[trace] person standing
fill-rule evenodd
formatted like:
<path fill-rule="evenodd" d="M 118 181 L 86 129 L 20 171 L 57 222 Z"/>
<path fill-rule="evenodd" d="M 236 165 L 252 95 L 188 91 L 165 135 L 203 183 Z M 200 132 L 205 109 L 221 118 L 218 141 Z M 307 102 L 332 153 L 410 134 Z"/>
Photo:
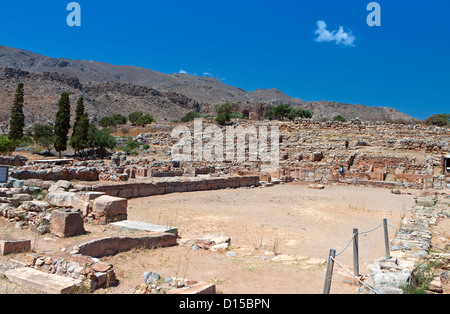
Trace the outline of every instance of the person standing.
<path fill-rule="evenodd" d="M 343 165 L 341 165 L 340 168 L 340 173 L 341 179 L 344 179 L 345 177 L 345 169 Z"/>

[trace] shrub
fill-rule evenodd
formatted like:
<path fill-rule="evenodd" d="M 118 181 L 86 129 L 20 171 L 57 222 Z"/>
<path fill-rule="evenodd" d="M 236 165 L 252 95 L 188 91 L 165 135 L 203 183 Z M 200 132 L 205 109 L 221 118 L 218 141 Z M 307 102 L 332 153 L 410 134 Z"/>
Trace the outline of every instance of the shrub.
<path fill-rule="evenodd" d="M 234 112 L 230 113 L 230 119 L 243 119 L 243 115 L 239 112 Z"/>
<path fill-rule="evenodd" d="M 116 141 L 115 137 L 111 135 L 111 129 L 107 128 L 101 129 L 103 130 L 99 130 L 92 124 L 90 124 L 89 127 L 88 137 L 89 139 L 89 147 L 91 148 L 95 148 L 100 150 L 102 154 L 105 153 L 106 149 L 114 149 L 116 145 Z"/>
<path fill-rule="evenodd" d="M 100 119 L 99 124 L 101 127 L 106 128 L 113 126 L 115 126 L 115 122 L 113 118 L 111 117 L 104 117 Z"/>
<path fill-rule="evenodd" d="M 37 123 L 34 127 L 33 133 L 33 137 L 35 141 L 38 145 L 40 145 L 47 150 L 49 150 L 53 143 L 54 139 L 54 130 L 52 125 L 48 124 L 42 125 Z"/>
<path fill-rule="evenodd" d="M 347 122 L 347 120 L 344 116 L 340 115 L 338 115 L 334 117 L 333 120 L 333 121 L 342 122 Z"/>
<path fill-rule="evenodd" d="M 190 112 L 185 115 L 181 120 L 183 122 L 187 122 L 192 121 L 197 118 L 202 118 L 201 114 L 197 112 L 193 111 L 195 112 Z"/>
<path fill-rule="evenodd" d="M 19 142 L 17 140 L 13 140 L 9 139 L 8 135 L 1 135 L 0 138 L 0 153 L 1 155 L 10 154 L 14 151 L 17 146 Z"/>
<path fill-rule="evenodd" d="M 231 117 L 230 116 L 232 112 L 232 109 L 233 105 L 228 103 L 226 103 L 217 109 L 217 112 L 218 114 L 215 119 L 216 123 L 221 124 L 219 125 L 224 125 L 231 120 Z"/>
<path fill-rule="evenodd" d="M 134 126 L 136 122 L 142 115 L 143 117 L 143 112 L 139 111 L 136 111 L 132 113 L 128 116 L 128 119 Z"/>
<path fill-rule="evenodd" d="M 126 124 L 128 120 L 126 119 L 128 118 L 120 114 L 116 114 L 112 116 L 113 122 L 114 120 L 115 125 L 122 125 Z"/>
<path fill-rule="evenodd" d="M 272 109 L 269 109 L 266 113 L 266 118 L 270 120 L 282 120 L 286 119 L 293 120 L 298 117 L 303 118 L 312 118 L 312 114 L 309 110 L 303 109 L 302 108 L 297 110 L 286 104 L 281 104 Z"/>
<path fill-rule="evenodd" d="M 450 124 L 450 114 L 437 114 L 425 119 L 424 123 L 427 125 L 432 125 L 444 127 L 442 126 L 449 126 Z"/>
<path fill-rule="evenodd" d="M 139 144 L 136 142 L 130 137 L 129 138 L 128 136 L 127 141 L 124 146 L 119 147 L 118 149 L 126 152 L 130 153 L 135 149 L 139 147 Z"/>
<path fill-rule="evenodd" d="M 157 121 L 153 118 L 153 116 L 149 114 L 146 114 L 140 117 L 139 117 L 135 123 L 136 125 L 140 126 L 144 126 L 148 124 L 150 124 Z"/>

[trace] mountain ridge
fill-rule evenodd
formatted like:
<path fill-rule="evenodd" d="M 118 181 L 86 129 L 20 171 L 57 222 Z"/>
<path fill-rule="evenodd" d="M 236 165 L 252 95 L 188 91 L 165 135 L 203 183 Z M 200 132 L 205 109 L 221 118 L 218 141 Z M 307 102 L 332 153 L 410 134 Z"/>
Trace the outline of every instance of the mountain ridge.
<path fill-rule="evenodd" d="M 75 95 L 86 95 L 88 106 L 99 108 L 98 112 L 93 112 L 96 118 L 103 114 L 121 113 L 126 115 L 125 107 L 131 109 L 136 106 L 146 111 L 158 111 L 154 113 L 157 118 L 167 120 L 179 120 L 189 110 L 194 110 L 204 114 L 214 114 L 217 107 L 227 102 L 236 103 L 239 110 L 255 111 L 260 118 L 264 117 L 265 110 L 279 104 L 288 104 L 296 108 L 307 108 L 314 112 L 314 119 L 331 119 L 336 115 L 340 114 L 350 119 L 357 117 L 362 119 L 375 121 L 398 120 L 413 122 L 417 120 L 393 108 L 373 107 L 346 104 L 324 101 L 307 102 L 301 99 L 290 97 L 276 88 L 247 91 L 241 88 L 228 85 L 215 78 L 181 73 L 167 74 L 136 66 L 116 65 L 95 61 L 48 57 L 32 52 L 0 45 L 0 57 L 1 79 L 6 79 L 5 75 L 13 70 L 24 71 L 15 73 L 8 82 L 12 83 L 17 80 L 17 76 L 30 79 L 29 84 L 31 89 L 58 93 L 67 85 Z M 0 99 L 2 103 L 11 102 L 11 91 L 0 93 Z M 116 102 L 129 102 L 121 107 L 110 106 L 108 102 L 112 99 Z M 147 88 L 145 95 L 135 95 L 134 92 L 139 89 L 138 86 Z M 54 99 L 55 95 L 45 95 L 41 93 L 41 103 L 45 99 Z M 7 108 L 0 108 L 0 117 L 5 117 Z M 57 86 L 45 86 L 49 84 L 57 84 L 61 84 Z M 162 93 L 158 96 L 154 91 Z M 143 101 L 140 106 L 138 100 Z M 158 109 L 157 105 L 163 106 Z"/>

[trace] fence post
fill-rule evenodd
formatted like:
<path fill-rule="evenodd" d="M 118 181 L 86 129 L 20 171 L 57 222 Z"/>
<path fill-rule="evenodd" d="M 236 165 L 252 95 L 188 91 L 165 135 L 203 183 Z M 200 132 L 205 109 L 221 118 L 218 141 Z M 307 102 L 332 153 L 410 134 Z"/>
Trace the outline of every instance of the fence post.
<path fill-rule="evenodd" d="M 330 294 L 332 277 L 333 273 L 334 263 L 334 259 L 336 254 L 336 250 L 332 249 L 331 248 L 329 255 L 327 269 L 323 294 Z"/>
<path fill-rule="evenodd" d="M 353 258 L 354 274 L 355 276 L 359 276 L 359 256 L 358 237 L 358 229 L 354 228 L 356 229 L 353 229 Z"/>
<path fill-rule="evenodd" d="M 388 226 L 387 219 L 385 219 L 383 220 L 384 228 L 385 246 L 386 250 L 386 259 L 390 259 L 390 245 L 389 241 Z"/>

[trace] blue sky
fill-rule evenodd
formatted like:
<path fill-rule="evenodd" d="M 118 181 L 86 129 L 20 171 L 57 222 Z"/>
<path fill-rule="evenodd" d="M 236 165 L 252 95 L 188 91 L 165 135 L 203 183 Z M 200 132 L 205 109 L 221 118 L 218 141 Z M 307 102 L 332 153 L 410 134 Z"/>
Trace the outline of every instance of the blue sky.
<path fill-rule="evenodd" d="M 369 13 L 366 8 L 370 0 L 226 0 L 171 0 L 157 1 L 77 0 L 81 7 L 81 27 L 69 27 L 66 22 L 68 0 L 16 1 L 0 1 L 0 44 L 31 51 L 53 57 L 101 61 L 114 64 L 139 66 L 167 73 L 186 72 L 192 74 L 213 76 L 228 84 L 250 91 L 260 88 L 277 88 L 289 95 L 307 100 L 325 100 L 372 106 L 392 107 L 420 119 L 437 113 L 450 112 L 450 23 L 447 18 L 450 13 L 450 2 L 446 0 L 377 0 L 381 7 L 381 27 L 368 27 L 366 20 Z M 322 21 L 322 37 L 330 41 L 317 41 L 318 21 Z M 332 41 L 337 35 L 340 28 L 349 41 Z"/>

